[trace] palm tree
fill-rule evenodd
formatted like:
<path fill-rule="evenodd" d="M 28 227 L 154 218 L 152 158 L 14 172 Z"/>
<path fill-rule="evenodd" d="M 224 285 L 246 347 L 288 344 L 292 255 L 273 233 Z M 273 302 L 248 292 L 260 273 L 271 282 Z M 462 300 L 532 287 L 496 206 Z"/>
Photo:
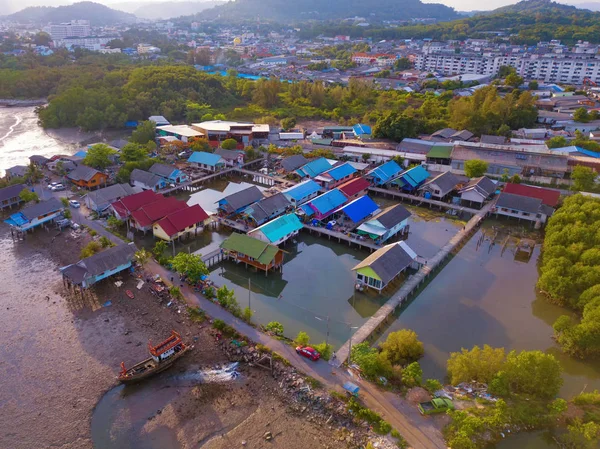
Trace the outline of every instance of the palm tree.
<path fill-rule="evenodd" d="M 140 264 L 142 267 L 147 263 L 151 256 L 151 254 L 145 249 L 141 249 L 136 252 L 134 257 L 135 257 L 136 262 Z"/>
<path fill-rule="evenodd" d="M 35 184 L 44 177 L 44 176 L 40 169 L 32 162 L 30 162 L 25 175 L 26 179 L 27 179 L 33 184 Z"/>

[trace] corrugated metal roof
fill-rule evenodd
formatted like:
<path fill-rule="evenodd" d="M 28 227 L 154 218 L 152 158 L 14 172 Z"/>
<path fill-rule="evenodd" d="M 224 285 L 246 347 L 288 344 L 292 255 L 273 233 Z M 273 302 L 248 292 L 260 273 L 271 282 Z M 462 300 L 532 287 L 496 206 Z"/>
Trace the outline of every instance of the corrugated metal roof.
<path fill-rule="evenodd" d="M 423 166 L 419 165 L 419 166 L 414 167 L 401 174 L 401 179 L 406 183 L 407 183 L 413 187 L 417 187 L 431 175 L 427 171 Z"/>
<path fill-rule="evenodd" d="M 347 200 L 346 196 L 342 192 L 337 189 L 333 189 L 317 197 L 310 202 L 311 206 L 316 209 L 319 213 L 323 214 L 331 211 L 344 204 Z"/>
<path fill-rule="evenodd" d="M 322 174 L 324 175 L 328 175 L 332 178 L 337 181 L 343 178 L 352 174 L 356 173 L 357 170 L 348 163 L 344 163 L 327 171 Z"/>
<path fill-rule="evenodd" d="M 223 159 L 220 155 L 211 153 L 203 152 L 195 152 L 188 158 L 188 162 L 202 164 L 215 167 L 219 163 L 224 163 Z"/>
<path fill-rule="evenodd" d="M 354 223 L 358 223 L 372 214 L 379 210 L 379 206 L 368 196 L 365 195 L 353 201 L 346 205 L 341 209 Z"/>
<path fill-rule="evenodd" d="M 415 251 L 406 252 L 404 245 L 400 245 L 400 241 L 385 246 L 372 254 L 353 268 L 354 271 L 365 267 L 370 267 L 379 277 L 383 282 L 384 285 L 389 283 L 404 270 L 411 265 L 414 259 L 412 255 Z"/>
<path fill-rule="evenodd" d="M 257 231 L 261 231 L 271 242 L 275 242 L 287 235 L 293 232 L 300 230 L 303 226 L 298 217 L 294 214 L 286 214 L 275 219 L 257 228 L 248 234 L 251 235 Z"/>
<path fill-rule="evenodd" d="M 256 186 L 252 186 L 223 198 L 218 202 L 220 207 L 222 207 L 226 212 L 233 213 L 251 204 L 258 201 L 263 198 L 263 194 Z"/>
<path fill-rule="evenodd" d="M 270 264 L 274 259 L 278 252 L 281 251 L 278 247 L 256 239 L 244 234 L 233 233 L 230 237 L 221 243 L 220 247 L 227 250 L 234 251 L 247 256 L 251 257 L 260 263 L 266 265 Z"/>
<path fill-rule="evenodd" d="M 379 179 L 381 183 L 384 183 L 391 179 L 403 170 L 395 161 L 391 160 L 378 167 L 377 167 L 369 172 L 369 176 L 373 176 Z"/>
<path fill-rule="evenodd" d="M 362 191 L 367 189 L 370 185 L 366 179 L 359 177 L 360 178 L 355 178 L 339 186 L 338 189 L 342 191 L 346 196 L 350 197 Z"/>
<path fill-rule="evenodd" d="M 208 214 L 197 204 L 190 207 L 185 208 L 168 215 L 156 223 L 166 232 L 170 237 L 184 230 L 188 227 L 201 223 L 208 218 Z"/>
<path fill-rule="evenodd" d="M 321 157 L 311 161 L 303 166 L 299 169 L 297 171 L 300 176 L 305 176 L 314 177 L 330 169 L 332 165 L 325 158 Z"/>
<path fill-rule="evenodd" d="M 503 192 L 540 199 L 545 204 L 554 208 L 558 203 L 560 196 L 560 192 L 556 190 L 547 189 L 539 187 L 520 184 L 507 183 L 504 188 Z"/>
<path fill-rule="evenodd" d="M 437 145 L 433 145 L 427 154 L 427 158 L 431 158 L 450 159 L 453 147 L 449 146 Z"/>
<path fill-rule="evenodd" d="M 314 180 L 308 180 L 287 189 L 283 190 L 282 194 L 283 193 L 296 201 L 300 200 L 309 196 L 319 191 L 321 188 Z"/>

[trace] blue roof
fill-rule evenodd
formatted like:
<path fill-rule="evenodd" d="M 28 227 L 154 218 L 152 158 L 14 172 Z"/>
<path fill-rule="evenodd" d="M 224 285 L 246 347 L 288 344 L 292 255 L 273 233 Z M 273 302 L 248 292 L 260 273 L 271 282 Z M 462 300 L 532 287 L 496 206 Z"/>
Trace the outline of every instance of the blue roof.
<path fill-rule="evenodd" d="M 395 161 L 391 160 L 369 172 L 369 175 L 380 179 L 381 183 L 384 183 L 391 179 L 402 171 L 402 169 Z"/>
<path fill-rule="evenodd" d="M 291 214 L 283 215 L 257 228 L 260 229 L 271 242 L 277 241 L 283 237 L 295 231 L 300 230 L 303 226 L 298 217 L 293 213 Z"/>
<path fill-rule="evenodd" d="M 319 213 L 323 214 L 331 211 L 344 204 L 347 200 L 346 196 L 338 189 L 333 189 L 313 199 L 310 203 Z"/>
<path fill-rule="evenodd" d="M 314 180 L 308 180 L 295 186 L 283 191 L 284 195 L 286 195 L 297 201 L 307 197 L 319 191 L 321 188 Z"/>
<path fill-rule="evenodd" d="M 87 151 L 83 150 L 81 150 L 74 154 L 74 156 L 84 158 L 87 156 Z"/>
<path fill-rule="evenodd" d="M 12 225 L 21 226 L 29 222 L 29 221 L 22 213 L 18 212 L 14 214 L 13 214 L 6 220 L 5 221 L 7 224 Z"/>
<path fill-rule="evenodd" d="M 303 166 L 299 169 L 297 171 L 298 174 L 303 177 L 308 176 L 312 178 L 330 169 L 331 165 L 328 160 L 322 157 L 311 161 Z"/>
<path fill-rule="evenodd" d="M 363 124 L 358 124 L 353 127 L 354 134 L 359 135 L 370 135 L 372 134 L 372 130 L 370 126 Z"/>
<path fill-rule="evenodd" d="M 312 216 L 315 212 L 314 211 L 308 204 L 305 204 L 300 207 L 308 217 Z"/>
<path fill-rule="evenodd" d="M 380 208 L 370 197 L 365 195 L 353 201 L 346 205 L 342 208 L 343 212 L 355 223 L 357 223 L 366 218 L 374 212 Z"/>
<path fill-rule="evenodd" d="M 352 174 L 356 173 L 357 170 L 351 165 L 347 163 L 344 163 L 327 171 L 324 173 L 330 176 L 337 181 L 343 178 Z"/>
<path fill-rule="evenodd" d="M 416 187 L 426 180 L 430 175 L 427 171 L 423 166 L 419 165 L 408 170 L 401 175 L 401 179 L 406 183 L 407 183 L 413 187 Z"/>
<path fill-rule="evenodd" d="M 594 158 L 600 158 L 600 153 L 595 152 L 576 146 L 567 146 L 569 147 L 552 148 L 551 151 L 571 153 L 578 153 Z"/>
<path fill-rule="evenodd" d="M 218 162 L 222 162 L 222 157 L 216 154 L 204 152 L 195 152 L 189 157 L 188 162 L 192 163 L 196 163 L 203 164 L 210 166 L 216 166 Z"/>

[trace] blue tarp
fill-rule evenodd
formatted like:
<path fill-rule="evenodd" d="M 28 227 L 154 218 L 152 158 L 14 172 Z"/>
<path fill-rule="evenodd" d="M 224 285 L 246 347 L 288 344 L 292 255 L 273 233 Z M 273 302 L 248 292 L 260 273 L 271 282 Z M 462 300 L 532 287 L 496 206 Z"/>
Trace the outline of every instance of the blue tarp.
<path fill-rule="evenodd" d="M 369 216 L 374 212 L 379 209 L 378 205 L 368 196 L 365 195 L 353 201 L 345 206 L 341 209 L 345 214 L 349 218 L 356 224 Z"/>
<path fill-rule="evenodd" d="M 346 196 L 338 189 L 334 189 L 330 191 L 313 199 L 310 203 L 320 214 L 324 214 L 328 212 L 332 211 L 346 202 L 347 200 Z"/>

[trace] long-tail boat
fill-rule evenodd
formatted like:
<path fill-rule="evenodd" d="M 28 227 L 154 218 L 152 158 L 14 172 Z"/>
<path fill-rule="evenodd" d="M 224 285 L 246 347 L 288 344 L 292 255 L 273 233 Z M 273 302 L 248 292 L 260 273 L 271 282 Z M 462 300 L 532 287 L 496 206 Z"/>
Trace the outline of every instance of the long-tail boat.
<path fill-rule="evenodd" d="M 117 378 L 121 383 L 133 383 L 141 381 L 170 367 L 179 358 L 194 347 L 187 345 L 182 341 L 180 334 L 175 331 L 171 331 L 171 336 L 161 343 L 153 347 L 150 341 L 148 347 L 151 357 L 129 368 L 125 368 L 125 363 L 121 361 L 121 370 Z"/>

